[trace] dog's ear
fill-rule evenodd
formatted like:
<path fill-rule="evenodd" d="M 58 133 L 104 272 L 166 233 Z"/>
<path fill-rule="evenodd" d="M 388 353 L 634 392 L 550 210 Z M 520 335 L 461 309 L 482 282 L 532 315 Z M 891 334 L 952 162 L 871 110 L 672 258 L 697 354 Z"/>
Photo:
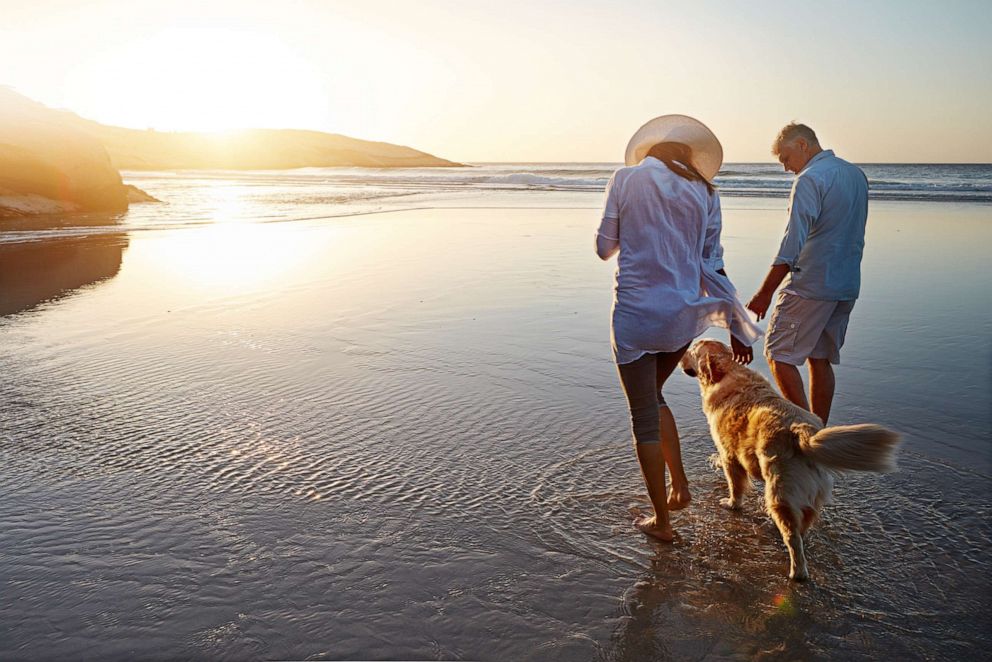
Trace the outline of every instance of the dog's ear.
<path fill-rule="evenodd" d="M 718 359 L 714 359 L 711 355 L 707 355 L 699 362 L 700 373 L 705 379 L 711 383 L 717 383 L 722 380 L 726 373 L 725 369 L 721 366 Z"/>

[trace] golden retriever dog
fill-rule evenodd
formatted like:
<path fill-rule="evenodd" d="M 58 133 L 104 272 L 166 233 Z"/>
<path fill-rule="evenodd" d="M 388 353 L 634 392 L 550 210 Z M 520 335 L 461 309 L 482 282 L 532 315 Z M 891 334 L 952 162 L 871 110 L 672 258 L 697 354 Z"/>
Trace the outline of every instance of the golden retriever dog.
<path fill-rule="evenodd" d="M 734 362 L 731 350 L 723 343 L 713 340 L 701 340 L 694 343 L 680 361 L 685 374 L 698 378 L 702 396 L 702 405 L 725 473 L 730 495 L 720 503 L 730 509 L 741 508 L 743 495 L 753 479 L 764 481 L 766 508 L 779 530 L 790 554 L 790 579 L 801 581 L 809 577 L 802 537 L 816 520 L 823 505 L 830 502 L 835 472 L 848 470 L 886 472 L 895 470 L 895 449 L 900 436 L 884 427 L 870 424 L 826 427 L 817 416 L 786 400 L 759 374 Z"/>

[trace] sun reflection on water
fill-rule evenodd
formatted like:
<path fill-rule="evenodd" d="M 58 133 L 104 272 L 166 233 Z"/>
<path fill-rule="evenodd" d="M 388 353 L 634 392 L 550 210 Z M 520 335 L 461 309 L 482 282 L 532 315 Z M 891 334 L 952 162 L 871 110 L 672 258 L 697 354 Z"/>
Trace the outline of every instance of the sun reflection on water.
<path fill-rule="evenodd" d="M 217 294 L 236 294 L 253 290 L 260 285 L 283 279 L 308 261 L 316 248 L 300 239 L 294 228 L 282 225 L 232 221 L 218 223 L 193 231 L 184 231 L 172 241 L 157 242 L 148 258 L 158 266 L 157 270 L 167 275 L 169 285 L 177 289 L 209 290 Z"/>

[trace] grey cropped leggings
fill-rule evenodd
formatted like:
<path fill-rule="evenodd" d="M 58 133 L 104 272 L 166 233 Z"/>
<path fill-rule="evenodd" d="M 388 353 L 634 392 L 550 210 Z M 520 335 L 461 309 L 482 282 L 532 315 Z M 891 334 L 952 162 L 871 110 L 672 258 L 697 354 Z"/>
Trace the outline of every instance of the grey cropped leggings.
<path fill-rule="evenodd" d="M 618 365 L 620 380 L 628 402 L 634 439 L 637 444 L 660 443 L 660 407 L 667 406 L 662 391 L 663 386 L 676 367 L 689 346 L 688 344 L 675 352 L 646 354 L 632 362 Z"/>

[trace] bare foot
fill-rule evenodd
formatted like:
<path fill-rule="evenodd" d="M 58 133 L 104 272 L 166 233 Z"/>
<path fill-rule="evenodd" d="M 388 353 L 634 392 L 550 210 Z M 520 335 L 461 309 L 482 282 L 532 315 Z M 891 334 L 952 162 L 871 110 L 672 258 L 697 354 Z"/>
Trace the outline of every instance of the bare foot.
<path fill-rule="evenodd" d="M 670 524 L 659 524 L 654 516 L 649 516 L 641 514 L 634 519 L 633 524 L 640 531 L 663 542 L 672 542 L 674 538 L 674 533 Z"/>
<path fill-rule="evenodd" d="M 691 503 L 691 497 L 687 484 L 678 489 L 673 485 L 669 491 L 667 502 L 668 508 L 670 510 L 680 510 L 685 508 Z"/>

